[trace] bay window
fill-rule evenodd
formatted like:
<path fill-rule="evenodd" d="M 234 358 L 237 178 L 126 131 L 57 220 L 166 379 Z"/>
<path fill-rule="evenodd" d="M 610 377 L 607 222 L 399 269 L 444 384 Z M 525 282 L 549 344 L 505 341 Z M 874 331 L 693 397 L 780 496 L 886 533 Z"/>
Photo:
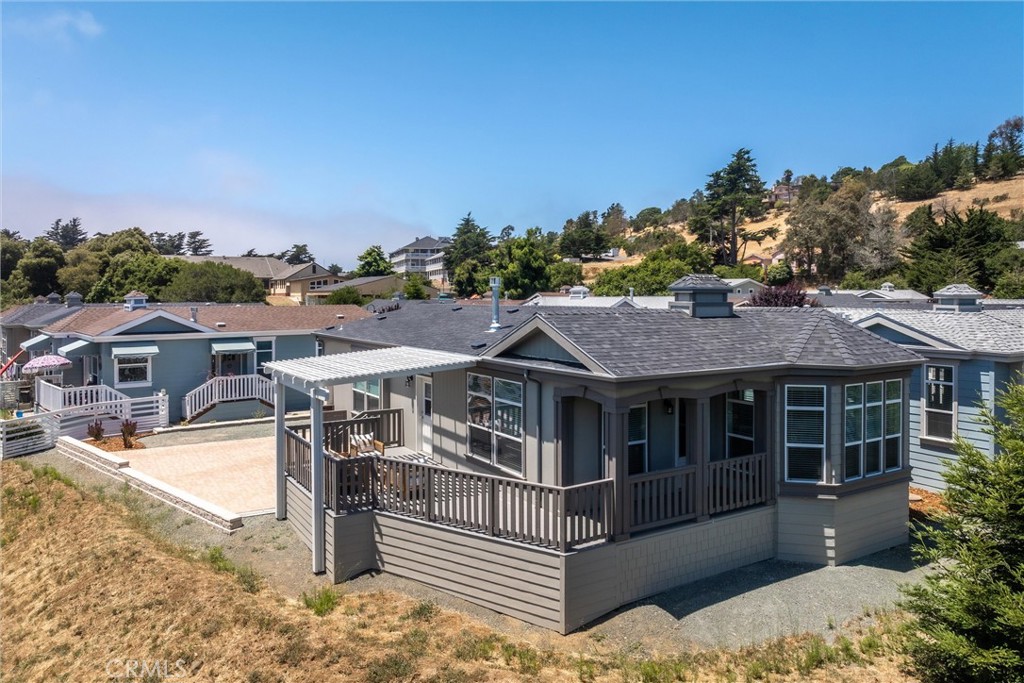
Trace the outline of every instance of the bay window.
<path fill-rule="evenodd" d="M 903 398 L 902 393 L 902 380 L 888 380 L 862 384 L 846 385 L 845 390 L 844 424 L 845 444 L 844 480 L 849 481 L 900 468 L 902 460 L 901 454 Z"/>
<path fill-rule="evenodd" d="M 823 482 L 825 475 L 825 454 L 826 388 L 822 386 L 788 385 L 785 388 L 785 440 L 786 480 L 797 482 Z"/>

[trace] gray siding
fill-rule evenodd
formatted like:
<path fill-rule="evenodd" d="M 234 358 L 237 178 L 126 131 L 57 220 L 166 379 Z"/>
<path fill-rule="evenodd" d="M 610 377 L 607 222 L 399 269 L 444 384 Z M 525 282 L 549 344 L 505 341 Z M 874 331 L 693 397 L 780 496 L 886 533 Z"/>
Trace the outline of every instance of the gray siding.
<path fill-rule="evenodd" d="M 289 477 L 286 481 L 286 513 L 288 522 L 307 546 L 312 549 L 311 500 L 311 495 Z"/>
<path fill-rule="evenodd" d="M 815 497 L 780 497 L 777 502 L 778 522 L 778 559 L 834 566 L 871 553 L 907 542 L 908 526 L 907 482 L 901 482 L 840 497 L 822 495 Z"/>
<path fill-rule="evenodd" d="M 565 594 L 564 615 L 566 632 L 573 630 L 615 608 L 671 588 L 774 557 L 776 520 L 774 508 L 764 507 L 740 512 L 708 521 L 644 535 L 627 541 L 581 551 L 565 557 L 563 582 Z"/>
<path fill-rule="evenodd" d="M 374 516 L 372 512 L 364 512 L 345 515 L 336 515 L 326 511 L 325 535 L 326 553 L 325 565 L 332 581 L 336 583 L 346 580 L 366 571 L 378 568 L 373 530 Z"/>
<path fill-rule="evenodd" d="M 397 575 L 412 579 L 499 612 L 558 631 L 562 631 L 560 578 L 561 574 L 561 558 L 558 553 L 526 547 L 382 513 L 374 513 L 376 541 L 382 569 Z"/>
<path fill-rule="evenodd" d="M 835 537 L 836 541 L 835 562 L 839 564 L 888 548 L 906 543 L 908 539 L 909 510 L 908 501 L 908 484 L 904 482 L 856 494 L 842 497 L 837 501 L 835 517 Z"/>

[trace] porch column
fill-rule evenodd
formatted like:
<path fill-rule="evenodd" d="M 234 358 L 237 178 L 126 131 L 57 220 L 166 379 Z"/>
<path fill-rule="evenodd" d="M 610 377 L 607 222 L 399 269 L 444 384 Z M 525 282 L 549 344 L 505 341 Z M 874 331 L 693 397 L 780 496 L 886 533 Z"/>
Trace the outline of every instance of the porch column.
<path fill-rule="evenodd" d="M 697 432 L 695 441 L 697 446 L 694 461 L 696 466 L 695 475 L 695 509 L 697 516 L 697 521 L 704 521 L 709 518 L 708 509 L 707 480 L 706 475 L 710 457 L 711 433 L 711 407 L 709 398 L 699 398 L 697 402 Z"/>
<path fill-rule="evenodd" d="M 279 521 L 287 518 L 286 499 L 286 478 L 285 473 L 286 467 L 285 412 L 285 386 L 279 380 L 274 382 L 275 430 L 276 454 L 276 517 Z"/>
<path fill-rule="evenodd" d="M 311 495 L 312 557 L 313 573 L 318 574 L 325 572 L 324 477 L 323 418 L 323 402 L 321 398 L 322 390 L 314 389 L 310 391 L 310 405 L 311 427 L 310 433 L 311 455 Z"/>
<path fill-rule="evenodd" d="M 613 411 L 606 413 L 607 425 L 607 443 L 608 473 L 614 478 L 614 494 L 613 541 L 627 540 L 630 535 L 630 511 L 631 501 L 628 468 L 627 424 L 628 416 L 628 409 L 617 408 Z"/>

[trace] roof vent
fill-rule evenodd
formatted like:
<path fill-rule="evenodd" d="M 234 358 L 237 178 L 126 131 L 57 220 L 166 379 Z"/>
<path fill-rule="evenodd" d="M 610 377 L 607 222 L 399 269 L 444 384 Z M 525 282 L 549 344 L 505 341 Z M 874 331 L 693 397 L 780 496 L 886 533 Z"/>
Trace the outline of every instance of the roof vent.
<path fill-rule="evenodd" d="M 970 312 L 978 312 L 982 310 L 980 303 L 982 293 L 967 284 L 953 284 L 934 292 L 933 296 L 936 301 L 933 307 L 935 311 Z"/>
<path fill-rule="evenodd" d="M 513 314 L 519 311 L 519 307 L 512 307 L 514 308 L 510 308 L 506 309 L 506 313 L 511 314 Z"/>
<path fill-rule="evenodd" d="M 194 306 L 190 308 L 190 322 L 197 322 L 198 308 Z"/>
<path fill-rule="evenodd" d="M 452 311 L 458 311 L 462 310 L 462 306 L 456 306 L 451 308 Z"/>
<path fill-rule="evenodd" d="M 46 296 L 46 302 L 52 304 L 59 304 L 61 301 L 61 297 L 57 292 L 52 292 Z"/>
<path fill-rule="evenodd" d="M 336 318 L 339 319 L 343 319 L 345 318 L 345 314 L 336 314 Z"/>
<path fill-rule="evenodd" d="M 832 296 L 833 292 L 829 286 L 822 285 L 818 287 L 818 293 L 825 296 Z"/>
<path fill-rule="evenodd" d="M 884 282 L 881 286 L 881 290 L 887 292 L 891 292 L 895 291 L 895 285 L 890 282 Z"/>
<path fill-rule="evenodd" d="M 479 349 L 484 347 L 488 344 L 485 342 L 476 342 L 470 344 L 470 348 L 475 349 Z"/>
<path fill-rule="evenodd" d="M 81 306 L 83 302 L 83 296 L 77 292 L 72 291 L 65 295 L 65 301 L 66 307 L 70 308 L 74 307 Z"/>
<path fill-rule="evenodd" d="M 669 302 L 669 308 L 682 311 L 695 318 L 724 318 L 733 316 L 733 304 L 728 301 L 728 296 L 732 289 L 729 284 L 712 274 L 692 274 L 678 280 L 669 286 L 669 291 L 674 294 L 674 300 Z"/>
<path fill-rule="evenodd" d="M 226 323 L 222 321 L 218 321 L 220 322 L 216 322 L 216 327 L 221 328 L 222 328 L 226 327 Z"/>
<path fill-rule="evenodd" d="M 381 315 L 376 317 L 377 320 L 385 320 L 387 317 L 387 315 Z"/>
<path fill-rule="evenodd" d="M 133 290 L 124 296 L 125 303 L 124 306 L 124 310 L 131 311 L 147 308 L 148 295 L 137 290 Z"/>
<path fill-rule="evenodd" d="M 584 299 L 588 297 L 590 292 L 589 288 L 582 285 L 570 287 L 569 294 L 569 299 Z"/>

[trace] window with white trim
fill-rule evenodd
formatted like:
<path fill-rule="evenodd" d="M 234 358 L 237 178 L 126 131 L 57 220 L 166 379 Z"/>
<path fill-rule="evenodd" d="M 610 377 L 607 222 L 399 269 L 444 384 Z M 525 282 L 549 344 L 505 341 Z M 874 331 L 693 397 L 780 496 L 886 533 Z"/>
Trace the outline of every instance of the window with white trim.
<path fill-rule="evenodd" d="M 142 356 L 114 358 L 115 366 L 115 387 L 150 386 L 152 382 L 152 356 Z"/>
<path fill-rule="evenodd" d="M 260 374 L 269 377 L 271 373 L 268 369 L 264 369 L 263 364 L 274 360 L 275 343 L 273 339 L 257 339 L 255 342 L 255 362 L 257 370 Z"/>
<path fill-rule="evenodd" d="M 471 455 L 485 460 L 491 464 L 519 474 L 523 473 L 523 383 L 467 372 L 467 404 L 468 446 Z"/>
<path fill-rule="evenodd" d="M 729 392 L 726 399 L 726 418 L 725 422 L 726 436 L 726 458 L 739 457 L 753 454 L 755 450 L 755 394 L 753 389 Z"/>
<path fill-rule="evenodd" d="M 845 444 L 844 481 L 849 481 L 901 468 L 901 450 L 903 397 L 902 392 L 902 380 L 889 380 L 845 386 L 844 426 Z"/>
<path fill-rule="evenodd" d="M 785 442 L 786 480 L 796 482 L 823 482 L 825 477 L 825 457 L 826 387 L 814 385 L 786 385 L 785 390 Z"/>
<path fill-rule="evenodd" d="M 924 366 L 923 424 L 922 435 L 926 437 L 948 440 L 953 439 L 956 410 L 954 367 L 949 365 L 929 365 Z"/>
<path fill-rule="evenodd" d="M 315 341 L 315 357 L 325 356 L 325 344 L 323 339 L 317 338 Z"/>
<path fill-rule="evenodd" d="M 353 410 L 359 412 L 370 410 L 378 410 L 381 406 L 381 380 L 377 378 L 366 380 L 353 383 Z"/>
<path fill-rule="evenodd" d="M 628 474 L 632 475 L 645 473 L 648 468 L 648 409 L 646 403 L 630 407 L 628 415 Z"/>

